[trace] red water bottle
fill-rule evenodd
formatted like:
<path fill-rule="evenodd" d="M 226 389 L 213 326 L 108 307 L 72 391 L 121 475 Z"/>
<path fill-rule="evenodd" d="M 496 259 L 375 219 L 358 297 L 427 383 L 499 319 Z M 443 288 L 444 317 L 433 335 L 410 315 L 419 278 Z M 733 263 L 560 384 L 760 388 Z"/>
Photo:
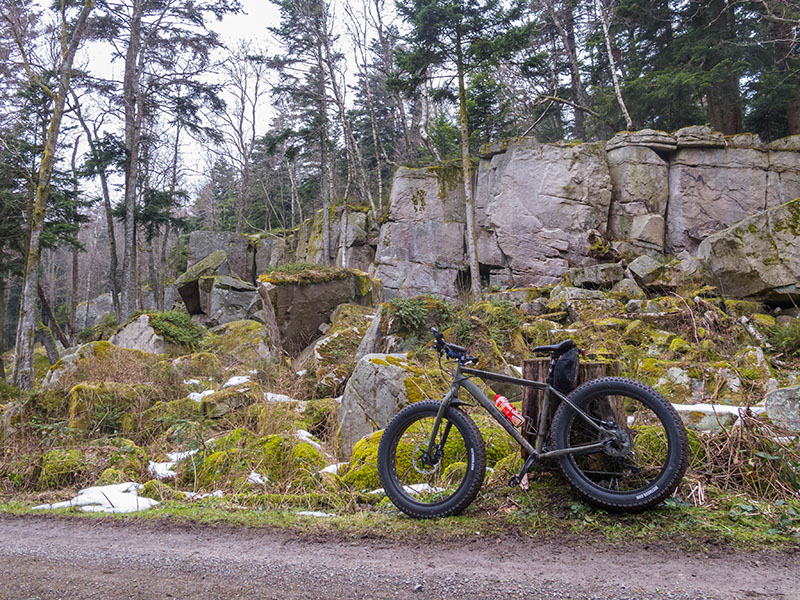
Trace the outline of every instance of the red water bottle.
<path fill-rule="evenodd" d="M 506 397 L 496 394 L 494 399 L 497 406 L 516 428 L 524 422 L 524 419 L 520 412 L 514 407 L 511 404 Z"/>

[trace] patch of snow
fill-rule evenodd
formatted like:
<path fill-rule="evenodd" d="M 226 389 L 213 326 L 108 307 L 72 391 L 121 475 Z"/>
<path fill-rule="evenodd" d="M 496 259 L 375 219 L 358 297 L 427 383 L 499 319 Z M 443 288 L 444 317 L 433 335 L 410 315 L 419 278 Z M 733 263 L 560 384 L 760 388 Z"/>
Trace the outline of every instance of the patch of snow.
<path fill-rule="evenodd" d="M 138 491 L 143 485 L 133 482 L 124 483 L 105 486 L 94 486 L 80 490 L 77 496 L 71 500 L 57 503 L 35 506 L 32 510 L 46 510 L 70 507 L 80 507 L 81 511 L 92 512 L 125 513 L 148 509 L 159 504 L 156 500 L 138 497 Z"/>
<path fill-rule="evenodd" d="M 232 376 L 228 381 L 223 384 L 223 389 L 226 388 L 244 384 L 250 382 L 250 376 Z"/>
<path fill-rule="evenodd" d="M 698 412 L 709 415 L 724 414 L 728 414 L 736 416 L 738 420 L 734 423 L 734 427 L 740 425 L 742 416 L 749 410 L 755 416 L 766 412 L 765 406 L 752 406 L 748 407 L 702 403 L 693 405 L 671 404 L 678 412 Z"/>
<path fill-rule="evenodd" d="M 266 392 L 264 397 L 267 402 L 292 402 L 296 400 L 286 395 L 269 392 Z"/>
<path fill-rule="evenodd" d="M 188 398 L 196 402 L 200 403 L 206 397 L 216 392 L 212 389 L 201 392 L 192 392 L 188 394 Z"/>
<path fill-rule="evenodd" d="M 308 373 L 308 369 L 303 369 L 301 370 L 296 372 L 296 374 L 298 377 L 302 377 L 306 375 Z"/>
<path fill-rule="evenodd" d="M 207 493 L 183 492 L 187 499 L 196 500 L 211 497 L 223 498 L 225 496 L 221 490 L 217 490 L 209 494 Z"/>
<path fill-rule="evenodd" d="M 249 371 L 250 376 L 251 375 L 255 375 L 259 372 L 255 369 L 253 369 Z"/>
<path fill-rule="evenodd" d="M 248 477 L 248 482 L 259 485 L 266 485 L 269 480 L 264 476 L 252 470 Z"/>
<path fill-rule="evenodd" d="M 196 379 L 186 379 L 182 381 L 184 385 L 190 385 L 199 384 L 201 383 L 200 380 Z"/>
<path fill-rule="evenodd" d="M 321 445 L 313 439 L 312 434 L 304 429 L 301 429 L 296 432 L 296 437 L 300 440 L 309 444 L 316 448 L 316 449 L 321 450 Z"/>
<path fill-rule="evenodd" d="M 174 468 L 177 463 L 197 453 L 198 449 L 186 451 L 169 453 L 167 455 L 169 461 L 165 462 L 159 462 L 149 461 L 148 466 L 148 472 L 155 478 L 161 480 L 173 478 L 176 474 Z"/>
<path fill-rule="evenodd" d="M 441 488 L 433 487 L 428 484 L 422 483 L 407 486 L 403 486 L 405 492 L 413 495 L 417 495 L 424 492 L 438 493 L 446 490 L 446 488 Z M 385 495 L 384 487 L 368 492 L 370 494 L 376 494 Z"/>
<path fill-rule="evenodd" d="M 295 514 L 299 516 L 322 517 L 335 517 L 336 515 L 332 513 L 327 513 L 319 511 L 301 511 Z"/>
<path fill-rule="evenodd" d="M 339 404 L 341 404 L 343 400 L 343 395 L 340 396 L 335 398 L 335 401 Z"/>
<path fill-rule="evenodd" d="M 338 472 L 349 464 L 349 462 L 341 462 L 339 463 L 331 464 L 324 468 L 318 472 L 322 473 L 338 474 Z"/>

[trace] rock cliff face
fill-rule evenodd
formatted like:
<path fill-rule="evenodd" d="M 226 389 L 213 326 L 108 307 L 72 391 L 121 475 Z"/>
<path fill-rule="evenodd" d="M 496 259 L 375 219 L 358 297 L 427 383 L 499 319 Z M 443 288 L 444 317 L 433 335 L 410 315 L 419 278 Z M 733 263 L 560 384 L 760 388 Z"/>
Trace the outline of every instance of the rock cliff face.
<path fill-rule="evenodd" d="M 488 146 L 482 154 L 475 178 L 478 251 L 482 279 L 489 285 L 538 286 L 557 283 L 569 268 L 594 264 L 592 243 L 604 237 L 626 254 L 697 254 L 701 242 L 751 216 L 800 197 L 800 135 L 764 144 L 753 134 L 725 137 L 705 127 L 687 127 L 672 134 L 649 130 L 621 133 L 605 144 L 541 144 L 526 137 Z M 431 292 L 454 299 L 470 279 L 466 270 L 463 201 L 458 168 L 400 169 L 396 172 L 388 221 L 382 226 L 373 274 L 383 281 L 387 298 Z"/>

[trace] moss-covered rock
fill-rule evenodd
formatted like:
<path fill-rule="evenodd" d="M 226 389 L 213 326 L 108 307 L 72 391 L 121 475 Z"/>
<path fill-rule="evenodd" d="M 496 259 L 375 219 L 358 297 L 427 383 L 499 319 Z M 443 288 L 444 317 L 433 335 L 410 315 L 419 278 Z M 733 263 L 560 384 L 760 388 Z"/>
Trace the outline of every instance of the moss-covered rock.
<path fill-rule="evenodd" d="M 41 459 L 41 469 L 39 479 L 40 487 L 44 489 L 64 487 L 73 483 L 83 471 L 87 470 L 90 466 L 81 451 L 76 449 L 58 449 L 46 452 Z"/>
<path fill-rule="evenodd" d="M 214 329 L 213 334 L 205 339 L 202 347 L 206 352 L 216 355 L 225 366 L 241 365 L 248 366 L 253 366 L 260 361 L 269 358 L 273 355 L 269 331 L 263 324 L 253 320 L 241 320 L 231 322 Z"/>
<path fill-rule="evenodd" d="M 183 492 L 177 490 L 173 487 L 169 486 L 158 480 L 153 479 L 144 483 L 141 490 L 137 493 L 141 497 L 150 498 L 159 501 L 168 501 L 170 500 L 181 501 L 185 500 L 186 496 Z"/>
<path fill-rule="evenodd" d="M 370 491 L 380 487 L 380 479 L 377 468 L 377 454 L 383 430 L 379 430 L 358 441 L 353 448 L 347 471 L 341 475 L 342 483 L 357 491 Z"/>
<path fill-rule="evenodd" d="M 102 486 L 122 483 L 130 480 L 126 473 L 118 469 L 112 468 L 107 468 L 101 474 L 95 485 Z"/>
<path fill-rule="evenodd" d="M 316 390 L 319 395 L 335 396 L 341 393 L 344 383 L 351 374 L 355 366 L 354 359 L 362 339 L 371 323 L 373 312 L 372 308 L 351 304 L 342 304 L 334 311 L 330 328 L 324 336 L 304 350 L 294 362 L 294 371 L 310 370 L 314 372 L 317 382 Z"/>
<path fill-rule="evenodd" d="M 152 382 L 152 369 L 161 358 L 157 355 L 118 347 L 108 342 L 100 341 L 82 345 L 70 350 L 49 370 L 42 383 L 43 387 L 55 387 L 61 389 L 70 389 L 77 383 L 88 381 L 96 382 L 139 383 Z"/>
<path fill-rule="evenodd" d="M 154 434 L 168 429 L 178 422 L 186 420 L 196 420 L 202 418 L 202 411 L 200 403 L 188 397 L 177 400 L 158 402 L 150 408 L 141 413 L 128 413 L 123 418 L 123 432 L 128 433 L 140 432 Z"/>
<path fill-rule="evenodd" d="M 190 378 L 203 377 L 216 378 L 220 377 L 223 371 L 220 359 L 215 355 L 209 352 L 199 352 L 178 357 L 171 361 L 171 365 L 179 376 L 183 378 Z"/>
<path fill-rule="evenodd" d="M 269 484 L 280 488 L 290 483 L 303 486 L 313 480 L 314 474 L 327 464 L 323 453 L 310 444 L 285 434 L 276 434 L 260 438 L 248 430 L 239 428 L 209 444 L 205 451 L 197 454 L 178 466 L 178 479 L 182 484 L 207 489 L 219 487 L 231 487 L 239 489 L 246 485 L 252 470 L 266 477 Z"/>
<path fill-rule="evenodd" d="M 101 382 L 99 383 L 81 383 L 71 389 L 68 396 L 69 410 L 69 426 L 80 431 L 98 433 L 115 433 L 126 429 L 123 417 L 127 413 L 140 413 L 151 405 L 153 400 L 150 386 L 121 384 L 112 382 Z"/>
<path fill-rule="evenodd" d="M 260 387 L 254 382 L 248 381 L 238 385 L 228 387 L 207 396 L 202 399 L 201 406 L 201 410 L 204 416 L 216 419 L 233 412 L 260 402 L 264 399 L 264 394 Z"/>

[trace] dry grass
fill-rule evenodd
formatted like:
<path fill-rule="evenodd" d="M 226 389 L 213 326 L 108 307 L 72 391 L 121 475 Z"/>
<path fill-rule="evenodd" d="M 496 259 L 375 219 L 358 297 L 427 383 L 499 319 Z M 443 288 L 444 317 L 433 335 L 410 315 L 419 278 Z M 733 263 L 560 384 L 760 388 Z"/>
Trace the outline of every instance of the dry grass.
<path fill-rule="evenodd" d="M 741 425 L 713 434 L 698 436 L 706 458 L 689 476 L 703 481 L 708 485 L 724 490 L 744 493 L 751 498 L 762 500 L 775 500 L 796 498 L 800 492 L 800 444 L 796 434 L 760 419 L 746 415 L 741 418 Z"/>

